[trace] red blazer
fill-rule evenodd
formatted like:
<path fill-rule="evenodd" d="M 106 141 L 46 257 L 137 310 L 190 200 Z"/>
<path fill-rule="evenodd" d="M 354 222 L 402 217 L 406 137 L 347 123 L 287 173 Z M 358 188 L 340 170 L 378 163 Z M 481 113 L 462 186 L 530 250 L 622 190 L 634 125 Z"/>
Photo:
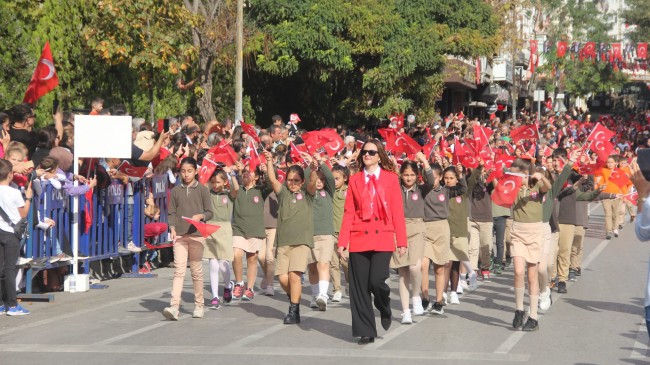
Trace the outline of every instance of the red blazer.
<path fill-rule="evenodd" d="M 388 218 L 384 221 L 379 219 L 376 215 L 369 221 L 362 221 L 361 202 L 362 196 L 365 186 L 365 174 L 363 170 L 350 177 L 345 203 L 341 229 L 339 234 L 338 247 L 345 247 L 351 252 L 378 251 L 395 251 L 396 247 L 407 247 L 407 239 L 406 228 L 400 184 L 396 173 L 381 169 L 378 182 L 383 189 L 386 199 L 386 207 Z"/>

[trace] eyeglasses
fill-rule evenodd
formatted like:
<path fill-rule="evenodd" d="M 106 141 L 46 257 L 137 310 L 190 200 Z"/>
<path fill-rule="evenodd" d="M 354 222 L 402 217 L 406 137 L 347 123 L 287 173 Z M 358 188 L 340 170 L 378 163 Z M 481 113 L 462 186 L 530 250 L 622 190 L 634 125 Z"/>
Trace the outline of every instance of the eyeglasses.
<path fill-rule="evenodd" d="M 377 150 L 362 150 L 361 153 L 362 156 L 367 154 L 371 156 L 375 156 L 379 153 L 378 152 Z"/>

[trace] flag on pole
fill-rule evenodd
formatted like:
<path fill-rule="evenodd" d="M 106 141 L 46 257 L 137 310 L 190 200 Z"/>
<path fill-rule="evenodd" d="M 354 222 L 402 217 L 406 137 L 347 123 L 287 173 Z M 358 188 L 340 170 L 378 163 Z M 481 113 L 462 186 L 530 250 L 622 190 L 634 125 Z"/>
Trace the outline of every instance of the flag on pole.
<path fill-rule="evenodd" d="M 46 42 L 43 49 L 42 53 L 29 84 L 23 100 L 24 103 L 34 104 L 37 100 L 58 86 L 59 82 L 50 48 L 49 42 Z"/>

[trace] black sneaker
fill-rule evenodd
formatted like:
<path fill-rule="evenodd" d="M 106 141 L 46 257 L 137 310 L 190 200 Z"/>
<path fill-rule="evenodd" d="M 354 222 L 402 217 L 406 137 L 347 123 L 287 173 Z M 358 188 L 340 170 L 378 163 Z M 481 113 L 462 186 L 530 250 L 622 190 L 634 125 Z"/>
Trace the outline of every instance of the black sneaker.
<path fill-rule="evenodd" d="M 623 228 L 623 225 L 619 225 L 618 228 L 620 230 L 624 229 Z"/>
<path fill-rule="evenodd" d="M 427 308 L 429 306 L 430 302 L 429 298 L 422 298 L 422 306 L 423 308 Z"/>
<path fill-rule="evenodd" d="M 524 331 L 537 331 L 539 328 L 538 321 L 529 317 L 526 322 L 523 326 L 521 330 Z"/>
<path fill-rule="evenodd" d="M 516 310 L 515 312 L 515 316 L 513 320 L 513 328 L 518 329 L 522 327 L 523 325 L 523 323 L 525 312 L 521 310 Z"/>
<path fill-rule="evenodd" d="M 568 277 L 568 281 L 574 282 L 578 280 L 576 278 L 576 274 L 575 270 L 570 269 L 569 272 Z"/>
<path fill-rule="evenodd" d="M 567 293 L 566 282 L 560 281 L 557 286 L 557 292 L 560 293 Z"/>
<path fill-rule="evenodd" d="M 576 268 L 575 271 L 575 275 L 577 276 L 581 276 L 581 268 Z"/>
<path fill-rule="evenodd" d="M 432 307 L 429 313 L 431 314 L 440 315 L 444 314 L 444 311 L 442 303 L 436 302 L 434 303 L 433 303 Z"/>
<path fill-rule="evenodd" d="M 611 240 L 612 238 L 612 234 L 613 233 L 609 232 L 606 234 L 606 240 Z"/>

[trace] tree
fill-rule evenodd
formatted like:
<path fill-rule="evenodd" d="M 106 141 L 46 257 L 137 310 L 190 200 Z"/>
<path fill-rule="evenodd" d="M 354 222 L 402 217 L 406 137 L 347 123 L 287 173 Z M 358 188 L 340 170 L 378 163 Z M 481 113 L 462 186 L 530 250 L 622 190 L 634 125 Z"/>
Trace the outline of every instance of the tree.
<path fill-rule="evenodd" d="M 635 25 L 636 27 L 629 35 L 630 39 L 636 42 L 648 42 L 648 34 L 650 34 L 650 2 L 646 0 L 626 0 L 627 9 L 626 9 L 621 12 L 621 16 L 626 20 L 626 25 Z"/>
<path fill-rule="evenodd" d="M 248 14 L 264 34 L 255 55 L 255 63 L 249 85 L 253 85 L 251 95 L 254 105 L 262 109 L 261 115 L 296 112 L 315 125 L 386 117 L 390 113 L 410 110 L 421 115 L 433 114 L 434 102 L 441 94 L 443 82 L 442 73 L 448 54 L 464 57 L 493 56 L 501 42 L 496 38 L 497 22 L 490 6 L 479 0 L 471 0 L 458 2 L 413 0 L 363 0 L 352 2 L 340 0 L 307 0 L 301 1 L 279 0 L 251 0 Z"/>

